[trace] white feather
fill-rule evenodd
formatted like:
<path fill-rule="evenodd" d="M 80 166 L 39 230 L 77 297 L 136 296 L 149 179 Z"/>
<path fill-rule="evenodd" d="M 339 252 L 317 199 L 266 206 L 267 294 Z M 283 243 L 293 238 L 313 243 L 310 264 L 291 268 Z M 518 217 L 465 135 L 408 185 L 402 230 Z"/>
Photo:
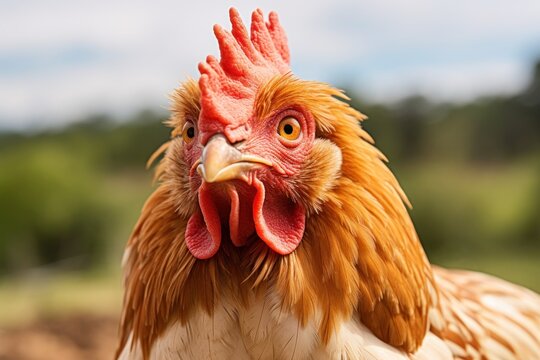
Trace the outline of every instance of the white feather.
<path fill-rule="evenodd" d="M 316 316 L 304 327 L 300 326 L 298 319 L 281 308 L 278 296 L 273 291 L 257 298 L 253 297 L 250 302 L 251 306 L 241 309 L 225 296 L 215 310 L 212 318 L 203 312 L 195 315 L 185 327 L 176 322 L 153 344 L 150 359 L 219 359 L 244 360 L 250 359 L 323 360 L 331 359 L 370 360 L 453 360 L 448 345 L 432 334 L 428 333 L 421 348 L 412 357 L 385 343 L 376 337 L 360 322 L 353 320 L 343 323 L 326 346 L 321 344 L 317 330 L 320 316 Z M 138 346 L 133 352 L 129 351 L 131 338 L 119 359 L 124 360 L 138 360 L 142 358 Z"/>

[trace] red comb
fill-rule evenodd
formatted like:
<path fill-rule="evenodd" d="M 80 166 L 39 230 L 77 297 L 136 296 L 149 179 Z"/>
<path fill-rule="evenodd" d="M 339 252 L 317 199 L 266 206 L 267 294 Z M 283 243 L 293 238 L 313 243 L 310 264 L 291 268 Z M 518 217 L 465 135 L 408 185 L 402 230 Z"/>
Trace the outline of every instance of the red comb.
<path fill-rule="evenodd" d="M 229 32 L 218 25 L 214 25 L 214 32 L 219 44 L 221 58 L 219 62 L 214 56 L 209 55 L 204 62 L 199 63 L 200 78 L 199 83 L 201 91 L 201 112 L 199 122 L 199 130 L 202 135 L 203 145 L 213 133 L 224 132 L 231 142 L 242 140 L 247 130 L 245 124 L 251 115 L 257 90 L 261 83 L 276 75 L 283 74 L 289 71 L 289 54 L 286 35 L 278 20 L 277 14 L 272 11 L 269 15 L 269 21 L 265 23 L 262 11 L 258 9 L 252 12 L 251 35 L 249 36 L 237 10 L 232 7 L 229 13 L 233 31 Z"/>

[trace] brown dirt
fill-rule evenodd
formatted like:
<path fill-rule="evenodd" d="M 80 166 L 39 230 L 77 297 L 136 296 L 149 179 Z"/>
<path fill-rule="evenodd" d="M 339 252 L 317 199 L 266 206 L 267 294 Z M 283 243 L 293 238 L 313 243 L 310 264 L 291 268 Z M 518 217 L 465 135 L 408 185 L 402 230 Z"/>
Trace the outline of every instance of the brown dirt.
<path fill-rule="evenodd" d="M 74 359 L 89 360 L 112 359 L 116 345 L 118 320 L 112 316 L 79 314 L 50 318 L 43 318 L 23 326 L 17 326 L 9 328 L 0 328 L 0 360 L 70 360 Z"/>

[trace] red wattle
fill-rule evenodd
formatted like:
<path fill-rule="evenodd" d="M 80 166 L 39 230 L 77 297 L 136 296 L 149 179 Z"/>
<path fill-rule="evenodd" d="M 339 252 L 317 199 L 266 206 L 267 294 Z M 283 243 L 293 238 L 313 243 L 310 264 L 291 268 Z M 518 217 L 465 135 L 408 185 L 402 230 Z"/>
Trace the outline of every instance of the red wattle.
<path fill-rule="evenodd" d="M 294 202 L 284 195 L 279 193 L 266 193 L 264 185 L 262 182 L 255 178 L 253 184 L 257 191 L 253 203 L 253 216 L 255 224 L 255 228 L 258 235 L 272 250 L 282 255 L 287 255 L 296 249 L 302 239 L 305 228 L 305 211 L 301 205 Z"/>
<path fill-rule="evenodd" d="M 198 196 L 199 200 L 200 211 L 196 211 L 190 218 L 187 225 L 185 233 L 185 241 L 190 252 L 198 259 L 207 259 L 212 257 L 219 249 L 221 241 L 221 224 L 219 214 L 210 193 L 204 183 L 199 190 Z"/>
<path fill-rule="evenodd" d="M 200 209 L 193 214 L 188 222 L 185 234 L 185 239 L 189 250 L 197 259 L 208 259 L 215 255 L 219 249 L 222 237 L 222 226 L 228 221 L 231 242 L 238 247 L 246 245 L 249 238 L 255 233 L 275 252 L 282 255 L 287 255 L 296 249 L 302 239 L 305 228 L 305 211 L 299 203 L 295 203 L 281 192 L 277 191 L 266 192 L 265 185 L 255 177 L 251 188 L 247 184 L 239 185 L 227 184 L 227 186 L 217 186 L 204 183 L 200 187 L 198 196 Z"/>
<path fill-rule="evenodd" d="M 229 227 L 230 231 L 230 237 L 233 244 L 238 247 L 245 245 L 248 239 L 254 232 L 254 228 L 253 217 L 251 213 L 251 208 L 249 202 L 251 197 L 245 198 L 246 194 L 243 194 L 244 198 L 240 199 L 239 197 L 238 190 L 233 186 L 229 186 L 228 191 L 230 202 Z"/>

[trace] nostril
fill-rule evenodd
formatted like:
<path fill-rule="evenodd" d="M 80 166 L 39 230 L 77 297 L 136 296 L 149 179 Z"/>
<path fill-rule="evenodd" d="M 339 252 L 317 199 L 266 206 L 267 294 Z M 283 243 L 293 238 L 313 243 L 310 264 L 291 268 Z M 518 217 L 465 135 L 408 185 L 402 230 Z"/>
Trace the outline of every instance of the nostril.
<path fill-rule="evenodd" d="M 246 140 L 240 140 L 238 141 L 237 141 L 231 144 L 233 147 L 238 148 L 242 146 L 242 144 L 244 144 Z"/>
<path fill-rule="evenodd" d="M 224 130 L 224 134 L 229 142 L 229 143 L 234 145 L 236 146 L 240 145 L 237 143 L 240 143 L 248 138 L 250 134 L 250 130 L 248 126 L 248 124 L 242 124 L 242 125 L 235 127 L 227 126 Z"/>

